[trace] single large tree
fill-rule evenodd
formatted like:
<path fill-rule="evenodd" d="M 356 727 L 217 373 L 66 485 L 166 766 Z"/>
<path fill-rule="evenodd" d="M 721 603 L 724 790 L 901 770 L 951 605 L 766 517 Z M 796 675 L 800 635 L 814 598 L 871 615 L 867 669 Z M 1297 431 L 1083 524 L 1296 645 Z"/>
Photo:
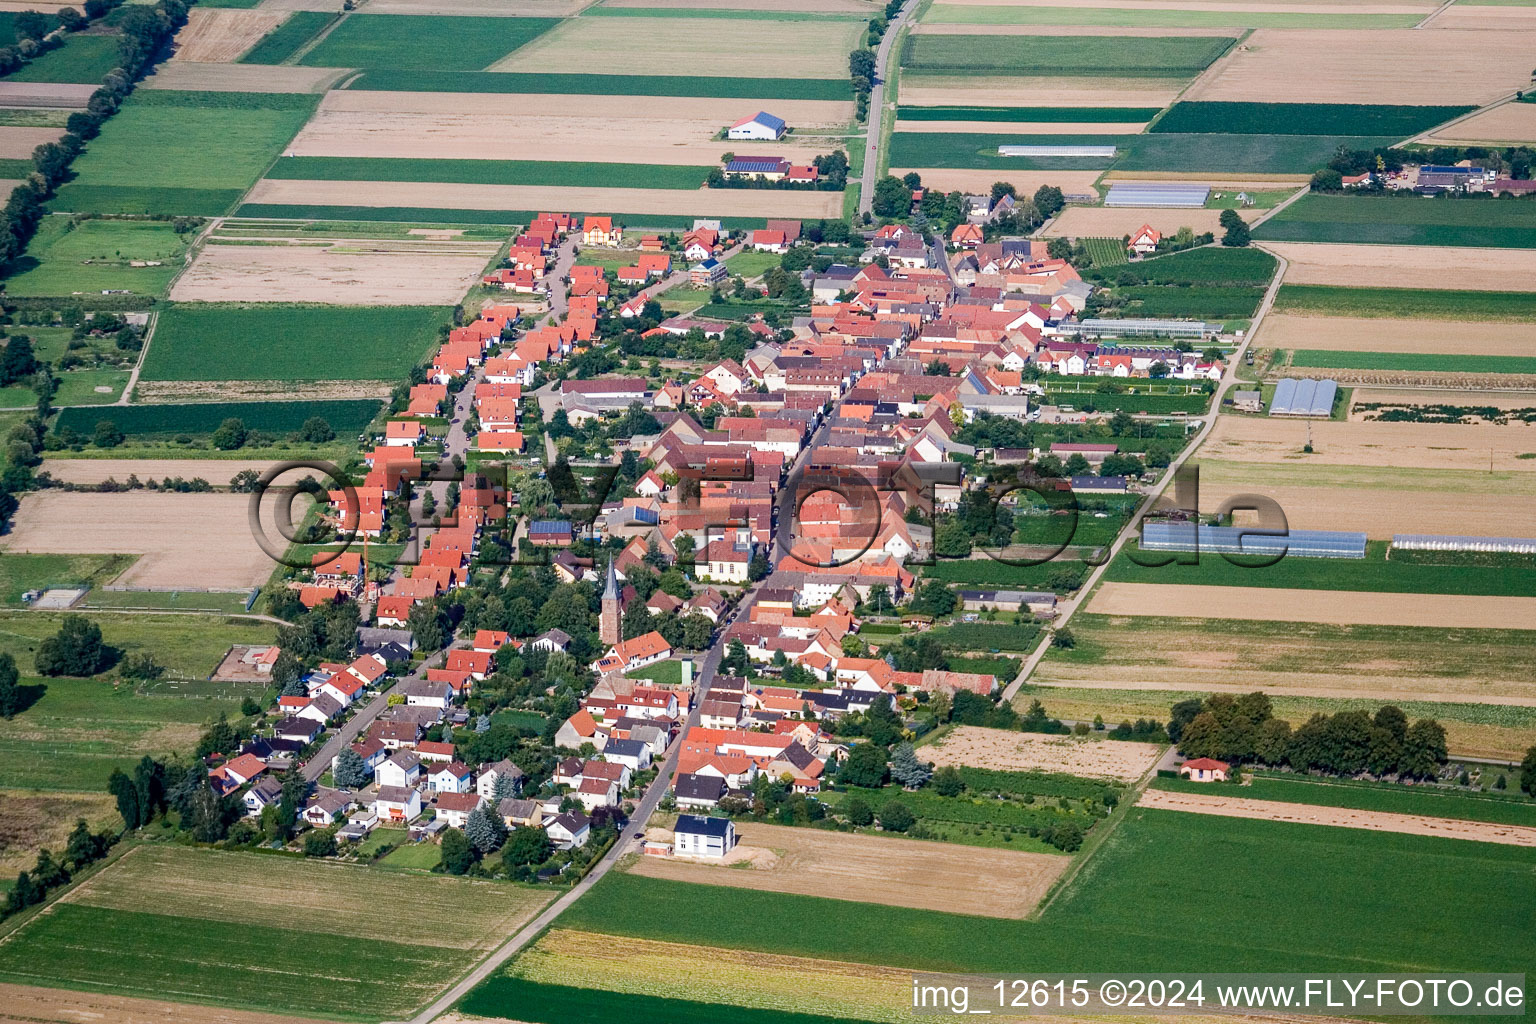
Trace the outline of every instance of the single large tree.
<path fill-rule="evenodd" d="M 908 789 L 917 789 L 927 783 L 934 773 L 932 767 L 918 758 L 910 742 L 902 742 L 894 750 L 890 758 L 890 773 L 893 779 Z"/>
<path fill-rule="evenodd" d="M 100 628 L 92 621 L 80 615 L 70 615 L 65 618 L 57 634 L 44 640 L 39 646 L 35 656 L 35 665 L 38 672 L 46 676 L 91 676 L 104 669 L 107 656 Z"/>
<path fill-rule="evenodd" d="M 870 788 L 878 788 L 884 785 L 888 774 L 886 749 L 876 743 L 866 742 L 855 746 L 844 762 L 839 773 L 838 780 L 841 784 Z"/>
<path fill-rule="evenodd" d="M 337 786 L 350 789 L 359 789 L 367 784 L 369 774 L 363 758 L 355 750 L 348 746 L 339 754 L 333 774 L 333 780 Z"/>
<path fill-rule="evenodd" d="M 0 717 L 10 719 L 22 709 L 23 693 L 19 686 L 19 673 L 13 657 L 10 653 L 0 653 Z"/>
<path fill-rule="evenodd" d="M 475 862 L 475 848 L 462 830 L 450 828 L 444 831 L 441 841 L 441 863 L 446 872 L 453 875 L 462 875 L 468 872 Z"/>
<path fill-rule="evenodd" d="M 464 833 L 469 842 L 483 855 L 493 852 L 506 840 L 507 829 L 500 816 L 481 804 L 472 811 L 466 821 Z"/>

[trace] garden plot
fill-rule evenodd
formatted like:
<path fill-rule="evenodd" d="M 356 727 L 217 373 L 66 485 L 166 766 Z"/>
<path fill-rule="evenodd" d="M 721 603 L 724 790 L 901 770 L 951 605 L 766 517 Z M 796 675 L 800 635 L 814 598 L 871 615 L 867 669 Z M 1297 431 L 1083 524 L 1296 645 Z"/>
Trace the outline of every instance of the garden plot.
<path fill-rule="evenodd" d="M 453 305 L 476 283 L 498 248 L 495 242 L 414 240 L 408 241 L 329 239 L 323 245 L 308 237 L 266 239 L 270 244 L 252 244 L 248 239 L 225 245 L 217 235 L 207 241 L 194 261 L 176 283 L 170 297 L 177 301 L 244 301 L 313 302 L 346 305 Z"/>
<path fill-rule="evenodd" d="M 1489 470 L 1500 471 L 1536 472 L 1536 458 L 1517 458 L 1520 454 L 1536 452 L 1536 425 L 1453 425 L 1404 422 L 1304 421 L 1221 416 L 1198 454 L 1198 458 L 1299 465 L 1332 466 L 1342 465 L 1450 470 Z M 1302 451 L 1310 436 L 1314 451 L 1308 455 Z"/>
<path fill-rule="evenodd" d="M 947 192 L 956 190 L 971 194 L 987 192 L 993 183 L 1004 181 L 1014 185 L 1020 196 L 1032 196 L 1041 185 L 1052 185 L 1070 193 L 1098 194 L 1095 185 L 1100 171 L 1039 171 L 931 168 L 893 168 L 890 173 L 899 177 L 914 170 L 921 175 L 924 186 Z"/>
<path fill-rule="evenodd" d="M 1506 845 L 1536 846 L 1536 827 L 1433 817 L 1421 815 L 1331 807 L 1200 793 L 1147 790 L 1138 801 L 1139 806 L 1191 813 L 1432 836 Z"/>
<path fill-rule="evenodd" d="M 288 12 L 267 10 L 195 7 L 188 11 L 188 22 L 175 37 L 172 61 L 200 63 L 228 63 L 236 60 L 283 21 Z"/>
<path fill-rule="evenodd" d="M 1404 104 L 1485 103 L 1529 85 L 1531 66 L 1529 41 L 1519 33 L 1465 31 L 1258 29 L 1237 47 L 1235 53 L 1196 83 L 1184 100 L 1273 102 L 1279 97 L 1288 102 L 1338 102 Z"/>
<path fill-rule="evenodd" d="M 921 748 L 921 756 L 939 766 L 966 766 L 1005 771 L 1046 771 L 1132 782 L 1139 780 L 1155 763 L 1160 753 L 1157 745 L 1104 739 L 1024 733 L 973 726 L 959 726 L 934 742 Z"/>
<path fill-rule="evenodd" d="M 274 565 L 253 536 L 248 517 L 250 497 L 240 494 L 127 492 L 110 494 L 46 491 L 26 496 L 16 514 L 12 530 L 2 543 L 5 551 L 71 554 L 113 551 L 143 555 L 116 583 L 123 586 L 149 588 L 192 587 L 234 589 L 262 584 Z"/>
<path fill-rule="evenodd" d="M 1106 582 L 1095 592 L 1088 610 L 1106 615 L 1137 615 L 1442 628 L 1492 628 L 1506 624 L 1536 622 L 1536 598 L 1477 595 L 1456 596 L 1306 589 Z"/>
<path fill-rule="evenodd" d="M 62 129 L 47 127 L 0 127 L 0 159 L 30 160 L 35 147 L 46 143 L 58 141 L 63 133 Z"/>
<path fill-rule="evenodd" d="M 160 64 L 139 86 L 148 90 L 254 93 L 311 93 L 324 92 L 350 71 L 345 69 L 235 64 L 205 64 L 172 61 Z"/>
<path fill-rule="evenodd" d="M 1032 107 L 1163 107 L 1174 101 L 1186 83 L 1183 79 L 1131 78 L 1056 78 L 1027 76 L 1011 77 L 1003 76 L 989 77 L 921 75 L 906 71 L 900 81 L 900 100 L 902 104 L 917 106 L 1017 106 L 1022 96 Z"/>
<path fill-rule="evenodd" d="M 1072 206 L 1065 209 L 1041 234 L 1045 237 L 1119 237 L 1133 233 L 1146 223 L 1164 234 L 1172 235 L 1187 225 L 1197 233 L 1218 232 L 1221 211 L 1204 209 L 1169 209 L 1118 207 L 1088 207 Z"/>
<path fill-rule="evenodd" d="M 559 73 L 586 66 L 608 74 L 647 75 L 666 67 L 686 68 L 689 74 L 708 77 L 846 78 L 848 54 L 864 35 L 864 24 L 853 21 L 791 21 L 703 18 L 622 18 L 572 18 L 493 65 L 489 70 L 530 73 Z"/>
<path fill-rule="evenodd" d="M 390 207 L 443 209 L 524 211 L 550 208 L 632 215 L 825 218 L 841 216 L 843 196 L 841 192 L 783 190 L 719 189 L 690 190 L 479 185 L 399 182 L 365 182 L 267 179 L 257 184 L 245 201 L 252 204 Z"/>
<path fill-rule="evenodd" d="M 1263 247 L 1288 261 L 1285 283 L 1372 287 L 1523 291 L 1530 289 L 1536 277 L 1536 250 L 1291 242 L 1266 242 Z"/>
<path fill-rule="evenodd" d="M 741 822 L 737 826 L 738 844 L 732 866 L 676 857 L 641 857 L 630 866 L 631 873 L 657 878 L 1005 918 L 1023 918 L 1030 913 L 1071 860 L 1067 857 L 981 848 L 934 842 Z"/>
<path fill-rule="evenodd" d="M 1436 142 L 1464 144 L 1471 143 L 1495 143 L 1506 144 L 1529 143 L 1536 141 L 1536 103 L 1510 102 L 1479 113 L 1430 134 L 1427 138 Z M 1536 31 L 1536 8 L 1531 11 L 1532 31 Z"/>
<path fill-rule="evenodd" d="M 1385 352 L 1480 356 L 1530 356 L 1536 353 L 1532 327 L 1527 324 L 1336 317 L 1324 317 L 1273 313 L 1265 319 L 1256 342 L 1263 348 L 1367 352 Z"/>

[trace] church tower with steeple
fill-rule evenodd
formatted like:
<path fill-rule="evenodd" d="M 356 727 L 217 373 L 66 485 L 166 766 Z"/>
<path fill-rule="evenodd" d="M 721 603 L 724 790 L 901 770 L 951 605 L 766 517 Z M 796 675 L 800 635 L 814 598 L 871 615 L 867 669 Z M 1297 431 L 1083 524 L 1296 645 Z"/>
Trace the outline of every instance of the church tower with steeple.
<path fill-rule="evenodd" d="M 609 560 L 605 585 L 601 598 L 601 605 L 599 625 L 599 638 L 601 643 L 611 646 L 622 641 L 622 609 L 620 593 L 613 561 Z"/>

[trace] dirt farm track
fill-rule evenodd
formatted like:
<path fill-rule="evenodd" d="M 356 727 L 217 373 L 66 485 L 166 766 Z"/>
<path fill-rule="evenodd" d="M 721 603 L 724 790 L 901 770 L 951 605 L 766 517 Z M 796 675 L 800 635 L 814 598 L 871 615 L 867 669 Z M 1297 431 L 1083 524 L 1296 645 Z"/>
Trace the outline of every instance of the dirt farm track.
<path fill-rule="evenodd" d="M 752 867 L 733 867 L 681 858 L 643 856 L 629 866 L 630 873 L 660 878 L 996 917 L 1021 918 L 1029 914 L 1070 860 L 1066 857 L 964 846 L 953 844 L 739 822 L 737 849 L 755 855 L 740 862 Z"/>
<path fill-rule="evenodd" d="M 1413 834 L 1517 846 L 1536 846 L 1536 828 L 1523 826 L 1331 807 L 1210 794 L 1148 790 L 1138 802 L 1139 806 L 1192 813 Z M 1221 792 L 1232 791 L 1229 786 Z"/>

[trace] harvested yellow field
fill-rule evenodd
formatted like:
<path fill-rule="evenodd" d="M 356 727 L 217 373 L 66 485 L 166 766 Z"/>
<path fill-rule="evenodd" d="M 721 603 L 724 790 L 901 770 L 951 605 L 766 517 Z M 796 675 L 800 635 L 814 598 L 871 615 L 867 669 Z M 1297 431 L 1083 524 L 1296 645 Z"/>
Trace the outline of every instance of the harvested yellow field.
<path fill-rule="evenodd" d="M 654 75 L 658 67 L 687 68 L 690 74 L 707 77 L 846 78 L 848 54 L 864 34 L 865 24 L 853 21 L 783 21 L 707 18 L 657 18 L 572 18 L 492 65 L 489 70 L 528 73 L 563 73 L 577 67 L 599 68 L 606 74 Z"/>
<path fill-rule="evenodd" d="M 106 1021 L 116 1024 L 325 1024 L 314 1019 L 202 1006 L 187 1003 L 152 1000 L 97 993 L 86 993 L 11 984 L 0 984 L 0 1021 L 33 1024 L 77 1024 Z"/>
<path fill-rule="evenodd" d="M 453 305 L 475 285 L 499 247 L 494 243 L 458 242 L 452 243 L 333 240 L 327 247 L 296 239 L 269 245 L 219 244 L 216 238 L 206 243 L 169 294 L 174 301 L 265 301 L 360 305 Z"/>
<path fill-rule="evenodd" d="M 333 861 L 300 861 L 171 846 L 146 846 L 130 851 L 115 864 L 67 894 L 62 901 L 120 910 L 188 916 L 237 924 L 259 918 L 269 911 L 274 893 L 281 893 L 290 906 L 324 909 L 327 927 L 353 936 L 399 941 L 401 920 L 435 920 L 432 928 L 412 929 L 410 942 L 447 949 L 482 950 L 491 948 L 531 919 L 554 895 L 527 888 L 442 875 L 396 874 Z M 404 917 L 378 914 L 379 906 L 394 906 Z"/>
<path fill-rule="evenodd" d="M 1444 404 L 1490 406 L 1502 409 L 1518 409 L 1536 406 L 1536 391 L 1492 391 L 1397 388 L 1376 388 L 1358 387 L 1353 390 L 1353 406 L 1368 402 L 1388 402 L 1412 404 Z M 1479 479 L 1488 475 L 1484 472 L 1478 472 Z M 1507 479 L 1511 474 L 1502 474 Z"/>
<path fill-rule="evenodd" d="M 1528 143 L 1536 140 L 1536 104 L 1524 102 L 1510 102 L 1477 114 L 1431 134 L 1428 138 L 1436 141 L 1463 143 Z M 1532 30 L 1536 32 L 1536 9 L 1530 9 Z"/>
<path fill-rule="evenodd" d="M 535 109 L 543 116 L 599 119 L 610 129 L 615 122 L 641 121 L 650 123 L 670 119 L 709 125 L 712 133 L 741 118 L 742 100 L 701 97 L 607 96 L 596 111 L 591 96 L 554 93 L 497 94 L 495 108 L 519 111 Z M 485 110 L 486 96 L 477 93 L 346 90 L 331 92 L 321 100 L 319 113 L 470 115 L 481 119 L 494 112 Z M 773 100 L 773 110 L 797 130 L 827 131 L 847 127 L 853 116 L 852 100 Z"/>
<path fill-rule="evenodd" d="M 1408 814 L 1350 809 L 1200 793 L 1147 790 L 1138 801 L 1139 806 L 1190 813 L 1402 833 L 1519 846 L 1536 846 L 1536 828 L 1521 826 Z"/>
<path fill-rule="evenodd" d="M 685 190 L 382 182 L 363 182 L 266 179 L 255 185 L 247 202 L 308 205 L 402 206 L 447 209 L 504 210 L 554 209 L 601 210 L 621 215 L 722 216 L 823 218 L 841 216 L 842 196 L 841 192 L 717 189 Z"/>
<path fill-rule="evenodd" d="M 1108 582 L 1101 585 L 1090 602 L 1090 612 L 1112 615 L 1142 615 L 1393 626 L 1411 626 L 1476 629 L 1536 622 L 1536 597 L 1456 596 L 1300 589 Z"/>
<path fill-rule="evenodd" d="M 938 766 L 967 766 L 1006 771 L 1048 771 L 1133 782 L 1148 772 L 1161 754 L 1155 745 L 1087 737 L 1057 736 L 960 725 L 918 751 L 920 756 Z"/>
<path fill-rule="evenodd" d="M 1536 340 L 1530 325 L 1457 321 L 1438 321 L 1309 316 L 1271 313 L 1264 321 L 1255 342 L 1266 348 L 1369 352 L 1431 353 L 1453 355 L 1530 356 L 1536 353 Z"/>
<path fill-rule="evenodd" d="M 0 801 L 6 809 L 4 815 L 0 815 L 0 872 L 11 879 L 20 871 L 32 869 L 39 849 L 63 850 L 77 819 L 83 818 L 94 831 L 107 827 L 122 829 L 122 820 L 116 809 L 115 799 L 103 793 L 44 792 L 20 790 L 0 790 Z"/>
<path fill-rule="evenodd" d="M 904 74 L 899 84 L 899 102 L 907 105 L 1012 106 L 1073 107 L 1096 106 L 1165 106 L 1176 99 L 1186 83 L 1182 79 L 1122 78 L 965 77 Z"/>
<path fill-rule="evenodd" d="M 738 850 L 735 867 L 680 857 L 640 857 L 627 868 L 631 873 L 657 878 L 1005 918 L 1023 918 L 1030 913 L 1071 860 L 1067 857 L 963 846 L 955 844 L 742 822 L 737 824 Z M 934 749 L 930 746 L 922 756 L 929 757 Z"/>
<path fill-rule="evenodd" d="M 1490 31 L 1523 32 L 1536 32 L 1536 8 L 1528 6 L 1502 6 L 1458 3 L 1441 12 L 1425 27 L 1439 30 L 1450 29 L 1466 29 Z"/>
<path fill-rule="evenodd" d="M 957 190 L 972 194 L 988 191 L 992 184 L 1001 180 L 1013 184 L 1021 195 L 1032 195 L 1041 185 L 1050 185 L 1062 188 L 1066 193 L 1098 194 L 1095 185 L 1099 171 L 1038 171 L 932 168 L 900 168 L 890 170 L 892 174 L 899 177 L 915 170 L 920 175 L 925 186 L 939 189 L 946 192 Z"/>
<path fill-rule="evenodd" d="M 1147 122 L 1010 122 L 1003 124 L 993 121 L 910 121 L 897 120 L 893 129 L 897 132 L 940 133 L 971 133 L 994 134 L 1001 128 L 1009 134 L 1027 135 L 1044 134 L 1070 135 L 1075 134 L 1138 134 L 1145 128 Z"/>
<path fill-rule="evenodd" d="M 287 12 L 249 9 L 207 9 L 195 7 L 188 11 L 188 22 L 175 37 L 173 61 L 200 63 L 232 63 L 287 17 Z"/>
<path fill-rule="evenodd" d="M 1536 250 L 1463 248 L 1353 244 L 1265 242 L 1263 248 L 1289 261 L 1285 283 L 1337 285 L 1359 287 L 1390 287 L 1468 290 L 1529 290 L 1536 279 Z"/>
<path fill-rule="evenodd" d="M 1424 469 L 1536 472 L 1536 459 L 1518 459 L 1520 454 L 1536 451 L 1536 425 L 1456 425 L 1398 422 L 1312 421 L 1222 416 L 1197 454 L 1199 459 L 1221 459 L 1250 462 L 1327 466 L 1343 465 Z M 1303 454 L 1310 429 L 1314 453 Z"/>
<path fill-rule="evenodd" d="M 1186 225 L 1198 233 L 1218 231 L 1221 211 L 1204 209 L 1166 209 L 1123 207 L 1088 207 L 1072 206 L 1065 209 L 1042 233 L 1043 237 L 1118 237 L 1130 234 L 1146 224 L 1165 234 L 1173 234 Z"/>
<path fill-rule="evenodd" d="M 1454 30 L 1426 32 L 1412 30 L 1258 29 L 1195 84 L 1183 99 L 1209 101 L 1300 102 L 1411 104 L 1484 103 L 1529 85 L 1531 66 L 1529 41 L 1520 34 Z"/>
<path fill-rule="evenodd" d="M 63 134 L 62 129 L 49 127 L 8 127 L 0 127 L 0 159 L 30 159 L 36 147 L 49 142 L 56 142 Z"/>
<path fill-rule="evenodd" d="M 322 93 L 350 71 L 341 69 L 235 64 L 213 64 L 171 61 L 160 64 L 141 84 L 140 88 L 220 92 Z"/>
<path fill-rule="evenodd" d="M 672 998 L 684 993 L 692 1001 L 728 1006 L 744 1005 L 787 1013 L 809 1013 L 898 1024 L 911 1018 L 911 971 L 872 965 L 598 934 L 556 928 L 515 960 L 508 973 L 535 982 Z"/>
<path fill-rule="evenodd" d="M 111 551 L 143 555 L 116 583 L 128 587 L 197 587 L 234 589 L 263 584 L 274 566 L 250 532 L 247 495 L 227 493 L 173 493 L 131 492 L 103 494 L 49 490 L 26 495 L 16 514 L 13 529 L 0 543 L 0 551 L 71 554 Z"/>

